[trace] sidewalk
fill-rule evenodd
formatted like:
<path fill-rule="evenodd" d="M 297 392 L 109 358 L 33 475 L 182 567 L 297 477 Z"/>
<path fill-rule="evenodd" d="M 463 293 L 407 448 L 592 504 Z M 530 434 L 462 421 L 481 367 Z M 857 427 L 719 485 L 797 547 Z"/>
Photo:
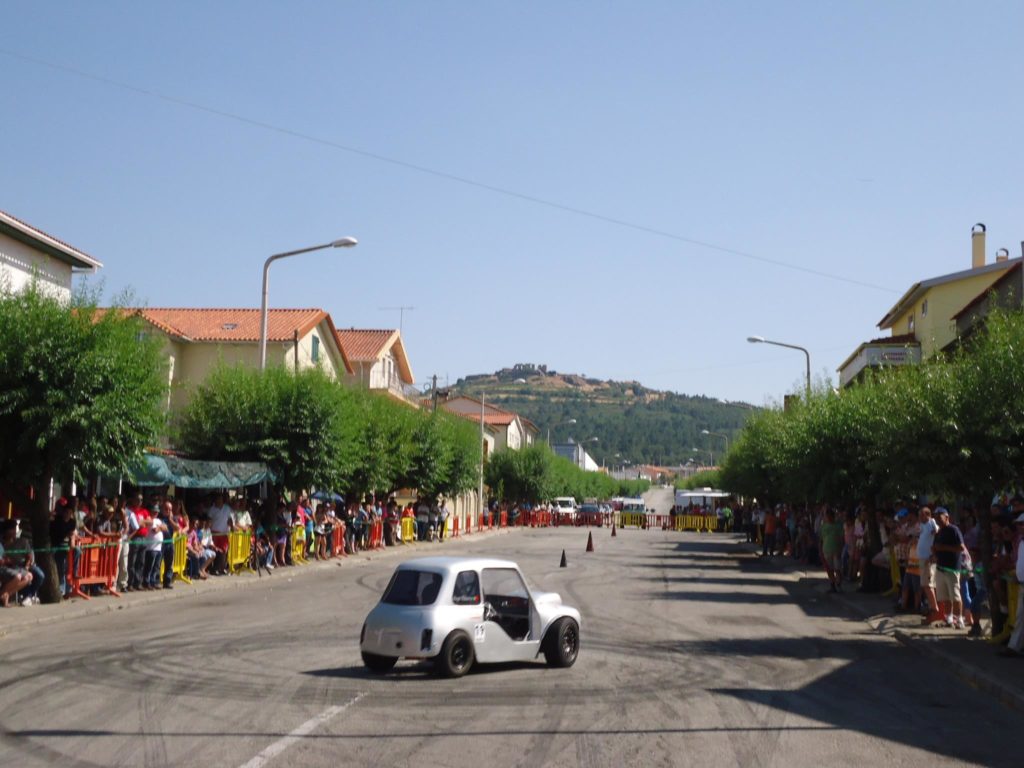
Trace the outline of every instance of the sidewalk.
<path fill-rule="evenodd" d="M 844 583 L 842 593 L 830 595 L 826 575 L 821 568 L 813 567 L 809 571 L 801 564 L 782 556 L 771 558 L 770 567 L 802 574 L 801 581 L 810 584 L 814 591 L 840 604 L 867 623 L 875 631 L 929 656 L 944 665 L 946 669 L 969 685 L 991 696 L 1004 705 L 1024 712 L 1024 658 L 1007 658 L 998 654 L 1002 647 L 989 642 L 990 620 L 982 619 L 984 638 L 970 639 L 965 630 L 956 630 L 938 625 L 922 625 L 920 615 L 913 613 L 895 613 L 894 608 L 895 598 L 857 592 L 855 584 Z M 753 553 L 758 553 L 753 544 L 742 544 Z"/>
<path fill-rule="evenodd" d="M 1008 658 L 998 654 L 1003 647 L 989 642 L 990 624 L 988 619 L 981 620 L 985 637 L 971 639 L 964 630 L 955 630 L 938 625 L 930 626 L 921 624 L 921 617 L 914 613 L 893 613 L 894 600 L 877 594 L 865 594 L 854 592 L 851 584 L 850 591 L 833 596 L 863 618 L 875 631 L 889 636 L 939 661 L 952 673 L 971 686 L 992 696 L 1005 705 L 1024 712 L 1024 658 Z M 823 578 L 822 591 L 828 591 Z"/>
<path fill-rule="evenodd" d="M 273 575 L 246 572 L 230 576 L 212 577 L 205 581 L 194 580 L 191 584 L 178 581 L 171 590 L 161 589 L 150 592 L 134 592 L 122 594 L 120 598 L 105 595 L 86 600 L 76 598 L 55 604 L 0 609 L 0 639 L 12 633 L 51 623 L 129 609 L 161 602 L 216 592 L 258 586 L 273 586 L 274 582 L 340 567 L 352 567 L 365 563 L 401 554 L 454 554 L 453 548 L 519 529 L 515 528 L 498 528 L 444 541 L 441 545 L 427 543 L 403 544 L 322 561 L 310 560 L 308 564 L 274 569 Z"/>

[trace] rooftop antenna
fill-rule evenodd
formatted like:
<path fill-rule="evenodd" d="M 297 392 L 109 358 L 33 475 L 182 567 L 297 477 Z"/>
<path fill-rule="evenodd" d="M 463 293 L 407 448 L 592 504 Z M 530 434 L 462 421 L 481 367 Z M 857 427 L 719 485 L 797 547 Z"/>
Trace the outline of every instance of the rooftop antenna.
<path fill-rule="evenodd" d="M 394 306 L 378 307 L 378 310 L 383 311 L 394 311 L 396 310 L 400 312 L 400 326 L 399 330 L 401 335 L 403 329 L 404 319 L 404 312 L 416 310 L 414 306 L 402 305 L 400 306 Z"/>

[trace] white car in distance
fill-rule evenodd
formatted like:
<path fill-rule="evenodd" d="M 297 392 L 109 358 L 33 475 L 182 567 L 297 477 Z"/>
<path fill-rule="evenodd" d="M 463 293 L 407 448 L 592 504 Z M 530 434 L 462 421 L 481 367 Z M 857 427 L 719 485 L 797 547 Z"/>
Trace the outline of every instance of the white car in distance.
<path fill-rule="evenodd" d="M 542 655 L 551 667 L 569 667 L 575 663 L 580 647 L 580 611 L 563 604 L 559 595 L 531 590 L 515 562 L 480 558 L 431 557 L 406 561 L 397 567 L 379 603 L 370 612 L 361 630 L 360 647 L 363 662 L 371 671 L 382 674 L 392 669 L 400 658 L 433 660 L 437 673 L 454 678 L 465 674 L 475 662 L 486 663 L 535 660 Z"/>

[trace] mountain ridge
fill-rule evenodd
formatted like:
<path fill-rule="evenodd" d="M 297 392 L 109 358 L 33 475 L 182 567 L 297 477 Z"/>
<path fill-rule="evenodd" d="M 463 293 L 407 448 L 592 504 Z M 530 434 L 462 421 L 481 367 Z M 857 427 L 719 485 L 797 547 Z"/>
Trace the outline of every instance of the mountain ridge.
<path fill-rule="evenodd" d="M 587 450 L 600 463 L 612 466 L 627 461 L 634 464 L 649 463 L 665 466 L 685 464 L 689 460 L 704 464 L 721 455 L 725 445 L 721 436 L 700 434 L 703 430 L 724 435 L 731 442 L 739 434 L 746 420 L 757 408 L 747 403 L 728 402 L 704 395 L 688 395 L 652 389 L 635 380 L 619 381 L 589 377 L 584 374 L 555 371 L 544 365 L 522 363 L 490 373 L 466 375 L 448 388 L 450 395 L 486 396 L 488 403 L 519 413 L 537 425 L 544 440 L 550 428 L 553 443 L 573 441 L 588 443 Z"/>

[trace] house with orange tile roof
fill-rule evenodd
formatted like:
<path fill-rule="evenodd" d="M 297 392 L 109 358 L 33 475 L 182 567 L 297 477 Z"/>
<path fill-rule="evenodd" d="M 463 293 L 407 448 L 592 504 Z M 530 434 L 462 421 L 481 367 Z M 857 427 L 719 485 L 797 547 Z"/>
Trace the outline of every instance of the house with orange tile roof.
<path fill-rule="evenodd" d="M 992 262 L 986 264 L 986 227 L 976 223 L 971 232 L 972 250 L 971 268 L 923 280 L 912 285 L 877 324 L 879 329 L 889 331 L 891 335 L 861 343 L 839 367 L 840 385 L 846 387 L 860 379 L 865 370 L 884 366 L 915 364 L 930 358 L 956 341 L 963 328 L 958 328 L 961 310 L 979 302 L 1022 258 L 1010 259 L 1006 249 L 1000 249 Z"/>
<path fill-rule="evenodd" d="M 415 381 L 399 329 L 378 330 L 349 328 L 337 330 L 336 336 L 338 344 L 351 364 L 355 381 L 366 388 L 385 392 L 407 402 L 416 402 L 419 394 L 414 387 Z"/>
<path fill-rule="evenodd" d="M 71 293 L 72 275 L 78 273 L 92 273 L 103 266 L 97 259 L 6 212 L 0 210 L 0 285 L 15 291 L 21 290 L 34 279 L 47 292 L 69 300 Z"/>
<path fill-rule="evenodd" d="M 164 351 L 168 361 L 169 409 L 175 413 L 185 406 L 195 390 L 220 363 L 229 365 L 240 364 L 257 368 L 259 364 L 260 310 L 246 308 L 142 308 L 132 311 L 145 321 L 151 333 L 160 335 L 165 341 Z M 322 309 L 272 309 L 268 310 L 267 366 L 285 366 L 295 370 L 319 367 L 331 377 L 343 381 L 352 376 L 354 370 L 337 342 L 336 330 L 330 315 Z"/>
<path fill-rule="evenodd" d="M 494 406 L 485 402 L 483 406 L 483 418 L 485 429 L 485 438 L 488 442 L 488 452 L 508 449 L 515 450 L 533 445 L 540 431 L 532 422 L 516 413 Z M 463 395 L 449 398 L 440 403 L 439 406 L 477 424 L 481 422 L 481 403 L 479 399 Z"/>

